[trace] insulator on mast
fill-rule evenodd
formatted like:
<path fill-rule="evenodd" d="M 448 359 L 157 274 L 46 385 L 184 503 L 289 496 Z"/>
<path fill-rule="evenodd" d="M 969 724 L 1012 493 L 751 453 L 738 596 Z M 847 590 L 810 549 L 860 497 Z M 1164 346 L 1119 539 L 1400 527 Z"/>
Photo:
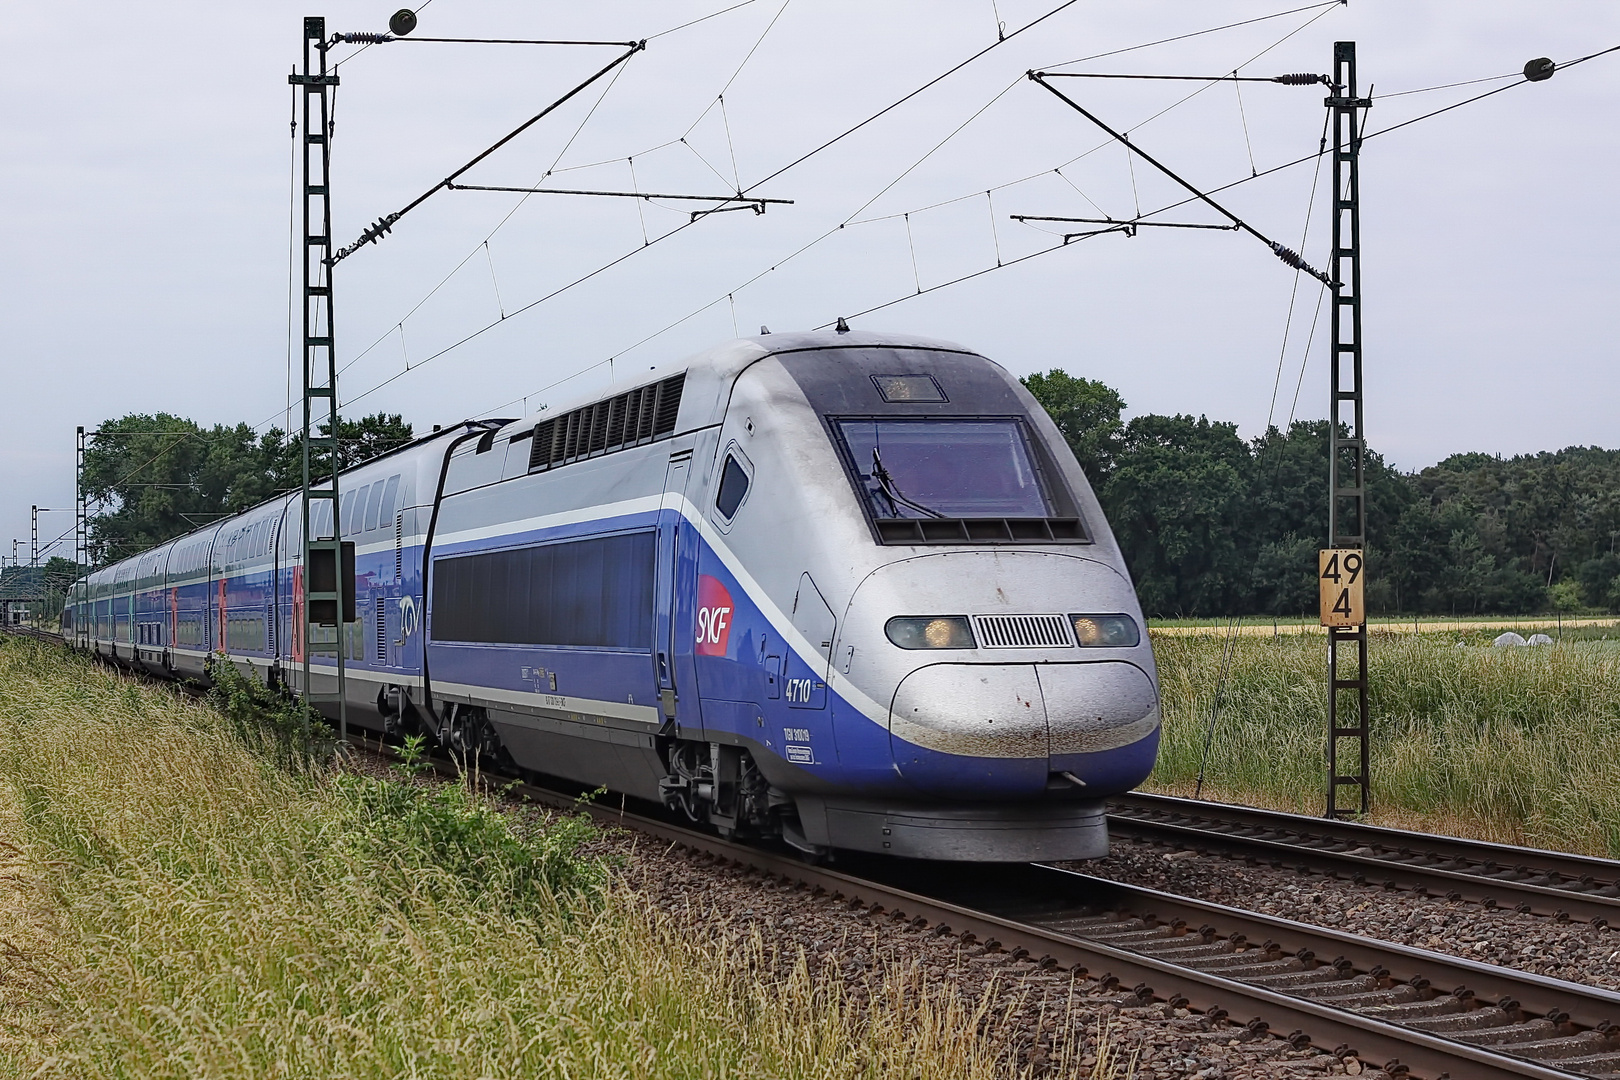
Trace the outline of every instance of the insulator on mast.
<path fill-rule="evenodd" d="M 351 44 L 378 44 L 390 42 L 395 40 L 390 34 L 379 32 L 345 32 L 339 34 L 338 38 L 344 43 Z"/>
<path fill-rule="evenodd" d="M 1278 258 L 1286 264 L 1296 269 L 1309 274 L 1327 284 L 1332 284 L 1326 275 L 1317 270 L 1305 261 L 1300 254 L 1280 243 L 1273 241 L 1270 245 Z"/>
<path fill-rule="evenodd" d="M 1270 80 L 1276 83 L 1294 86 L 1305 86 L 1319 84 L 1329 84 L 1329 77 L 1321 74 L 1303 73 L 1291 73 L 1274 77 Z"/>

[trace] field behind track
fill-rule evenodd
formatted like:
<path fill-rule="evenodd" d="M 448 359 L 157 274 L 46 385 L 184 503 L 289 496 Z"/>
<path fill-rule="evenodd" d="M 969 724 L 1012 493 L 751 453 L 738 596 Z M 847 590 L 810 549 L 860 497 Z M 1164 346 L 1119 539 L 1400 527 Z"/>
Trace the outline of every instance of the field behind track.
<path fill-rule="evenodd" d="M 1412 633 L 1410 620 L 1403 634 L 1375 627 L 1369 637 L 1374 822 L 1620 858 L 1620 639 L 1606 627 L 1566 627 L 1563 643 L 1535 648 L 1492 648 L 1488 644 L 1498 627 L 1477 623 Z M 1205 771 L 1204 796 L 1320 815 L 1325 801 L 1326 645 L 1321 633 L 1273 635 L 1268 622 L 1261 636 L 1152 631 L 1164 705 L 1164 743 L 1149 788 L 1175 794 L 1192 794 L 1219 685 L 1222 696 Z M 1222 685 L 1223 654 L 1230 644 L 1233 654 Z"/>
<path fill-rule="evenodd" d="M 983 1080 L 1023 1075 L 1011 1059 L 1008 1023 L 907 967 L 870 972 L 870 994 L 857 1002 L 841 982 L 810 979 L 801 953 L 772 952 L 748 932 L 662 913 L 614 881 L 598 834 L 581 817 L 539 818 L 499 811 L 462 786 L 362 775 L 309 763 L 298 745 L 167 688 L 131 679 L 37 642 L 0 635 L 0 1078 L 564 1078 L 778 1078 L 782 1080 Z M 1113 1076 L 1126 1066 L 1094 1042 L 1095 1060 L 1064 1075 Z"/>

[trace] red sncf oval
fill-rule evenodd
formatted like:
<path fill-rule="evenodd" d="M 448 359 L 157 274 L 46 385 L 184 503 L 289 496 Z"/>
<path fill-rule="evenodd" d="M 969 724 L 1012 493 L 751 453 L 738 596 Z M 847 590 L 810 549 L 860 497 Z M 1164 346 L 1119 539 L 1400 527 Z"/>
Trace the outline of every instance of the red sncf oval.
<path fill-rule="evenodd" d="M 734 611 L 734 607 L 729 591 L 721 581 L 709 575 L 700 575 L 698 586 L 698 607 L 696 619 L 696 654 L 722 656 L 726 654 Z"/>

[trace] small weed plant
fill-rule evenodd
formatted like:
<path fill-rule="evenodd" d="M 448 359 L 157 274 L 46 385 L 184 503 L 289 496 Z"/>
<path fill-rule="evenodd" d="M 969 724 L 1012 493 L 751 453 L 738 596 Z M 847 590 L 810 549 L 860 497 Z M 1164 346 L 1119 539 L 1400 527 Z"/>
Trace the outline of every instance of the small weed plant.
<path fill-rule="evenodd" d="M 329 761 L 336 748 L 329 725 L 304 703 L 284 690 L 243 674 L 236 664 L 220 654 L 212 654 L 205 661 L 205 670 L 210 682 L 208 698 L 237 737 L 276 766 L 292 772 L 302 772 Z"/>

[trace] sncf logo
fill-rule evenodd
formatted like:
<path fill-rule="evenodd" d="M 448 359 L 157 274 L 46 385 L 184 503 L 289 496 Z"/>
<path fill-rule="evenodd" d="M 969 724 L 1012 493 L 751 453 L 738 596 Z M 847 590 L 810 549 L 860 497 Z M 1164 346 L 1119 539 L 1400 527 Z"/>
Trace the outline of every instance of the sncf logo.
<path fill-rule="evenodd" d="M 734 608 L 729 592 L 723 583 L 708 574 L 699 577 L 696 640 L 696 652 L 700 655 L 711 655 L 722 656 L 726 654 Z"/>

